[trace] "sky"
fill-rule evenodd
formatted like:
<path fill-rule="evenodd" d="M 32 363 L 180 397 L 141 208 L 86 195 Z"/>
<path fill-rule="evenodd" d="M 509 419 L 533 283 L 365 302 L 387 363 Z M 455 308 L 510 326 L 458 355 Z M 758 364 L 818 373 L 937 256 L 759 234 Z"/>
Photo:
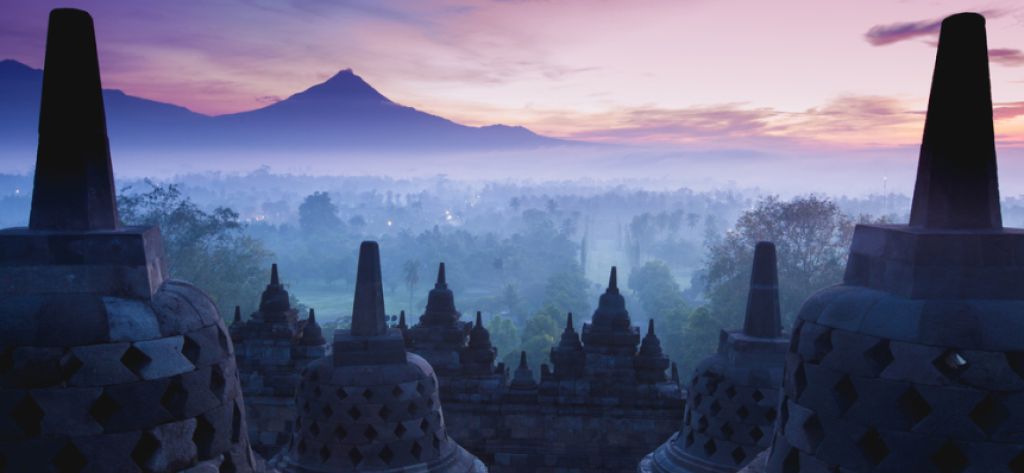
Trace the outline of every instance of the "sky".
<path fill-rule="evenodd" d="M 254 109 L 287 97 L 349 67 L 394 101 L 470 125 L 502 124 L 521 125 L 548 136 L 612 143 L 664 144 L 702 148 L 841 150 L 901 149 L 919 143 L 933 64 L 939 19 L 957 11 L 980 11 L 986 15 L 999 146 L 1024 148 L 1024 6 L 1015 1 L 833 0 L 190 0 L 132 0 L 90 1 L 0 0 L 0 56 L 42 67 L 47 11 L 59 5 L 90 10 L 96 23 L 104 86 L 213 115 Z"/>

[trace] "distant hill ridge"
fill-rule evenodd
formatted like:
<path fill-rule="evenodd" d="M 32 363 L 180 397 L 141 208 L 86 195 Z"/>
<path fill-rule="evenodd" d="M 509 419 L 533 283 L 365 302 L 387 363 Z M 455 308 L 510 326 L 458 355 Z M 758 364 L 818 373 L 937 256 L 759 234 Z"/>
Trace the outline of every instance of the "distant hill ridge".
<path fill-rule="evenodd" d="M 349 69 L 344 69 L 325 81 L 280 101 L 255 110 L 218 116 L 203 115 L 179 106 L 128 95 L 119 90 L 105 88 L 104 95 L 109 133 L 114 150 L 151 149 L 174 151 L 244 150 L 337 151 L 370 150 L 393 153 L 526 149 L 571 144 L 571 142 L 540 136 L 525 128 L 500 125 L 473 127 L 464 125 L 393 102 Z M 42 71 L 13 60 L 2 60 L 0 68 L 0 147 L 34 149 L 36 142 Z"/>

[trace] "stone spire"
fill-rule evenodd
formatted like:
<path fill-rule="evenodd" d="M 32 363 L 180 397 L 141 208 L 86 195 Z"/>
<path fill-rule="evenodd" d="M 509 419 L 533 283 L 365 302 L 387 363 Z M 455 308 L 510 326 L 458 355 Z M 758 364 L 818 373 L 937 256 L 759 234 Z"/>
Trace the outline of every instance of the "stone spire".
<path fill-rule="evenodd" d="M 746 336 L 762 338 L 774 338 L 780 336 L 782 329 L 779 302 L 776 251 L 775 246 L 772 242 L 762 241 L 756 244 L 755 248 L 743 332 Z"/>
<path fill-rule="evenodd" d="M 654 326 L 654 319 L 649 319 L 648 329 L 645 336 L 642 340 L 639 352 L 640 356 L 662 356 L 663 354 L 659 340 L 655 333 Z"/>
<path fill-rule="evenodd" d="M 512 380 L 509 387 L 514 390 L 533 390 L 537 388 L 537 384 L 533 376 L 532 371 L 528 366 L 526 353 L 525 351 L 521 351 L 519 364 L 517 369 L 516 369 Z"/>
<path fill-rule="evenodd" d="M 468 345 L 470 347 L 491 347 L 490 335 L 486 328 L 483 327 L 481 312 L 477 310 L 476 315 L 475 324 L 471 330 Z"/>
<path fill-rule="evenodd" d="M 555 377 L 559 379 L 575 379 L 583 376 L 585 361 L 585 355 L 579 335 L 575 330 L 573 324 L 573 315 L 570 311 L 567 316 L 565 329 L 564 329 L 558 344 L 551 349 L 549 356 L 552 362 Z"/>
<path fill-rule="evenodd" d="M 300 344 L 307 346 L 319 346 L 324 344 L 325 340 L 323 336 L 322 329 L 316 321 L 314 309 L 310 308 L 308 317 L 304 324 L 303 323 Z"/>
<path fill-rule="evenodd" d="M 459 357 L 462 373 L 469 375 L 495 375 L 494 361 L 497 355 L 497 349 L 492 345 L 489 332 L 483 325 L 481 312 L 477 310 L 475 323 L 470 331 L 468 343 L 459 353 Z"/>
<path fill-rule="evenodd" d="M 910 220 L 910 225 L 916 227 L 958 229 L 998 229 L 1002 227 L 999 197 L 985 26 L 985 18 L 975 13 L 962 13 L 946 18 L 942 23 L 922 144 Z"/>
<path fill-rule="evenodd" d="M 101 86 L 93 22 L 88 13 L 80 10 L 62 8 L 51 11 L 46 45 L 39 127 L 39 137 L 29 229 L 37 230 L 70 231 L 115 230 L 119 225 Z"/>
<path fill-rule="evenodd" d="M 406 330 L 408 327 L 406 320 L 405 310 L 401 310 L 397 327 L 398 328 L 402 330 Z"/>
<path fill-rule="evenodd" d="M 567 315 L 565 330 L 564 328 L 558 347 L 559 348 L 565 350 L 578 351 L 582 351 L 582 344 L 579 337 L 579 334 L 575 331 L 573 321 L 573 315 L 570 311 Z"/>
<path fill-rule="evenodd" d="M 446 274 L 445 263 L 441 262 L 438 269 L 437 278 L 434 288 L 429 292 L 428 296 L 427 305 L 424 313 L 420 318 L 420 324 L 424 326 L 449 326 L 455 323 L 459 319 L 460 315 L 455 306 L 453 293 L 448 287 L 446 280 Z"/>
<path fill-rule="evenodd" d="M 273 263 L 271 269 L 270 281 L 261 295 L 261 300 L 259 308 L 260 316 L 266 320 L 282 319 L 286 316 L 283 314 L 291 310 L 289 293 L 280 282 L 277 264 Z"/>
<path fill-rule="evenodd" d="M 654 325 L 654 320 L 650 318 L 646 335 L 642 340 L 639 352 L 635 359 L 635 367 L 638 382 L 650 384 L 666 381 L 665 371 L 669 366 L 670 362 L 663 352 L 661 346 L 660 341 L 655 334 Z"/>
<path fill-rule="evenodd" d="M 242 323 L 241 313 L 240 308 L 240 306 L 236 305 L 234 309 L 233 324 L 238 324 Z"/>
<path fill-rule="evenodd" d="M 353 304 L 351 331 L 352 336 L 378 336 L 385 335 L 387 331 L 378 243 L 371 241 L 363 241 L 360 247 L 355 292 Z"/>
<path fill-rule="evenodd" d="M 594 328 L 611 329 L 629 329 L 630 325 L 630 320 L 628 312 L 625 307 L 625 301 L 617 286 L 617 268 L 613 266 L 610 273 L 608 286 L 604 294 L 602 294 L 599 300 L 599 305 L 593 316 L 592 323 Z"/>

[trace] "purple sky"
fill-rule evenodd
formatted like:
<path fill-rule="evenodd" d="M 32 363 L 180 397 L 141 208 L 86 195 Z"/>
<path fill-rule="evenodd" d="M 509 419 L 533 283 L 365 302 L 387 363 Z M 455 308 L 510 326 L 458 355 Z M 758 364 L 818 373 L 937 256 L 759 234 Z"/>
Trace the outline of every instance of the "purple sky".
<path fill-rule="evenodd" d="M 465 0 L 214 0 L 6 1 L 0 21 L 0 58 L 12 58 L 40 68 L 42 62 L 47 11 L 57 5 L 88 9 L 95 17 L 105 86 L 148 98 L 179 104 L 203 113 L 218 114 L 257 108 L 318 83 L 341 69 L 352 68 L 390 99 L 471 125 L 498 123 L 521 125 L 551 136 L 609 142 L 681 144 L 702 147 L 850 150 L 910 146 L 919 142 L 933 61 L 938 21 L 945 15 L 966 9 L 987 13 L 998 134 L 1001 146 L 1024 147 L 1024 10 L 1013 1 L 892 1 L 823 2 L 819 0 L 611 0 L 487 1 Z"/>

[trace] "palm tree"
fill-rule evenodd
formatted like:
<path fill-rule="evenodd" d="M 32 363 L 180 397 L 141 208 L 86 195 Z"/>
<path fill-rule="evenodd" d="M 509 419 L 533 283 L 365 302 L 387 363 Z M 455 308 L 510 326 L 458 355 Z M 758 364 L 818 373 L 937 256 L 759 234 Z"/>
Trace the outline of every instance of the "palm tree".
<path fill-rule="evenodd" d="M 408 307 L 410 313 L 413 313 L 412 307 L 414 292 L 419 280 L 419 272 L 421 264 L 418 260 L 409 259 L 403 265 L 404 279 L 409 292 L 409 302 Z"/>

